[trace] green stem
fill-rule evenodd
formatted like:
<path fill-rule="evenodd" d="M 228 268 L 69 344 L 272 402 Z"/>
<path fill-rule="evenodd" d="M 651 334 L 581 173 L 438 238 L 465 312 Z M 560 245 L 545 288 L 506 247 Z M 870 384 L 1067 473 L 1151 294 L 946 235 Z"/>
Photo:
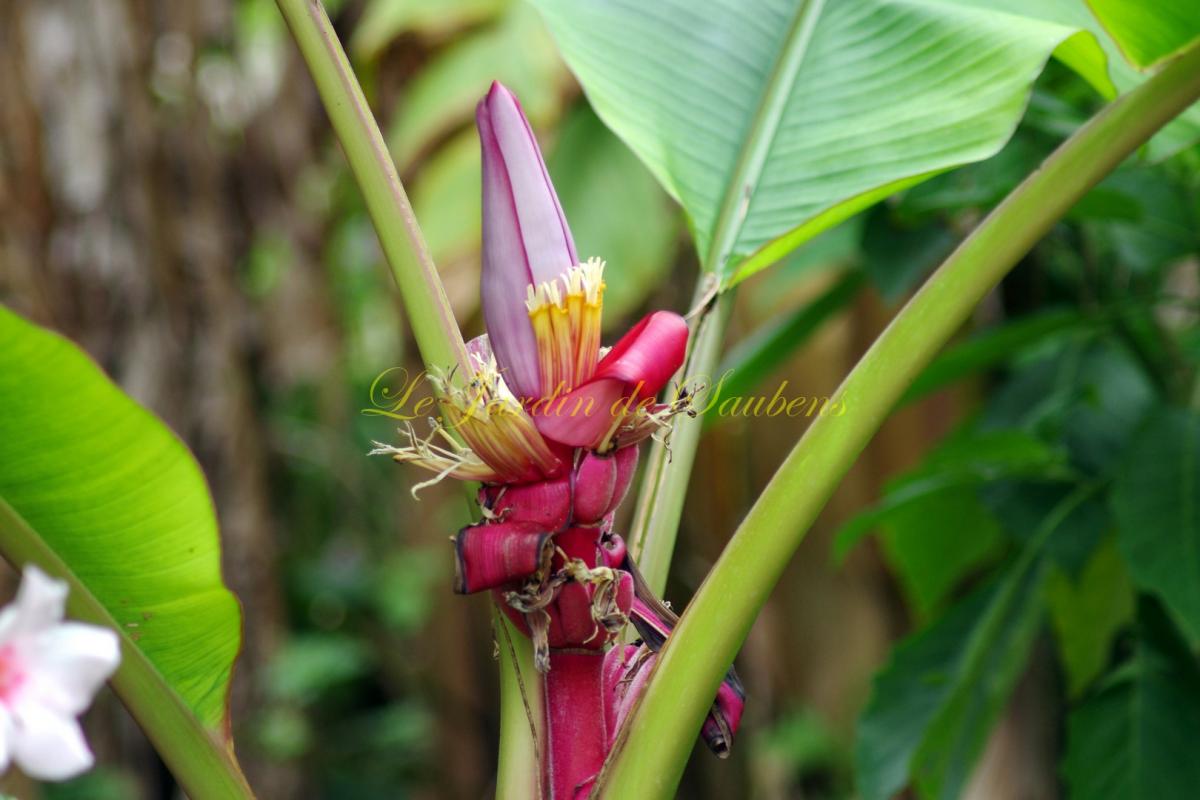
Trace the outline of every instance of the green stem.
<path fill-rule="evenodd" d="M 542 797 L 542 719 L 542 679 L 533 666 L 532 642 L 519 631 L 497 606 L 493 605 L 493 624 L 499 646 L 501 718 L 496 800 L 529 800 Z"/>
<path fill-rule="evenodd" d="M 655 441 L 648 458 L 641 489 L 629 533 L 631 553 L 648 584 L 660 596 L 664 591 L 691 472 L 703 427 L 701 416 L 694 419 L 680 415 L 676 420 L 668 446 Z M 696 398 L 697 405 L 704 406 L 719 377 L 712 374 L 718 362 L 734 296 L 731 290 L 717 295 L 712 304 L 702 312 L 692 336 L 691 349 L 680 379 L 704 381 L 709 387 Z"/>
<path fill-rule="evenodd" d="M 320 0 L 276 0 L 306 62 L 362 194 L 385 255 L 391 267 L 425 365 L 445 370 L 457 364 L 461 375 L 466 373 L 467 356 L 462 337 L 425 241 L 384 140 L 341 45 Z"/>
<path fill-rule="evenodd" d="M 839 482 L 911 382 L 966 319 L 977 304 L 1086 192 L 1165 124 L 1200 97 L 1200 47 L 1193 47 L 1136 89 L 1108 106 L 1064 143 L 978 226 L 910 301 L 851 372 L 835 395 L 845 415 L 819 417 L 807 430 L 748 513 L 669 638 L 641 701 L 622 731 L 623 739 L 597 787 L 606 798 L 671 798 L 715 692 L 756 617 L 811 524 Z"/>
<path fill-rule="evenodd" d="M 17 569 L 31 562 L 68 583 L 67 614 L 72 618 L 104 627 L 118 633 L 122 662 L 110 682 L 115 691 L 134 717 L 185 793 L 196 800 L 254 798 L 253 793 L 238 766 L 228 734 L 206 728 L 132 639 L 125 627 L 121 626 L 64 562 L 9 504 L 0 498 L 0 553 Z"/>

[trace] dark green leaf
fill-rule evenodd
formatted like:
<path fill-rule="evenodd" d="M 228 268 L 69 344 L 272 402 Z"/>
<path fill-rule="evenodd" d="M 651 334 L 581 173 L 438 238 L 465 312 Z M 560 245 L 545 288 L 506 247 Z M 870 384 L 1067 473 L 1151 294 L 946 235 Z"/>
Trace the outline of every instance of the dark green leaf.
<path fill-rule="evenodd" d="M 921 797 L 958 798 L 990 730 L 1000 715 L 1025 664 L 1041 619 L 1041 595 L 1046 573 L 1045 561 L 1030 552 L 994 583 L 970 596 L 928 629 L 902 642 L 874 683 L 871 698 L 858 726 L 856 758 L 860 794 L 868 800 L 887 800 L 913 781 Z"/>
<path fill-rule="evenodd" d="M 1147 425 L 1134 439 L 1120 469 L 1112 494 L 1112 506 L 1118 528 L 1119 543 L 1128 563 L 1134 583 L 1142 590 L 1158 596 L 1181 617 L 1193 639 L 1200 638 L 1200 415 L 1184 410 L 1163 408 L 1154 412 Z"/>
<path fill-rule="evenodd" d="M 1111 537 L 1097 549 L 1075 580 L 1059 570 L 1053 573 L 1047 591 L 1047 600 L 1070 696 L 1077 697 L 1102 673 L 1109 662 L 1113 641 L 1118 631 L 1133 619 L 1134 596 L 1125 565 Z"/>
<path fill-rule="evenodd" d="M 1003 480 L 982 488 L 981 495 L 982 501 L 1011 537 L 1026 542 L 1035 535 L 1045 517 L 1073 491 L 1073 487 L 1067 484 L 1021 480 Z M 1073 576 L 1078 575 L 1092 556 L 1105 534 L 1111 530 L 1112 525 L 1106 505 L 1100 497 L 1092 496 L 1081 502 L 1062 518 L 1047 545 L 1048 552 L 1056 564 Z"/>
<path fill-rule="evenodd" d="M 1006 363 L 1026 349 L 1036 345 L 1042 345 L 1050 338 L 1087 331 L 1092 325 L 1078 311 L 1063 309 L 1048 311 L 1006 322 L 1002 325 L 981 332 L 949 348 L 923 371 L 903 397 L 901 404 L 910 403 L 928 394 L 963 378 Z"/>
<path fill-rule="evenodd" d="M 1192 800 L 1200 783 L 1200 759 L 1195 758 L 1196 736 L 1200 728 L 1200 676 L 1195 659 L 1164 614 L 1152 603 L 1142 602 L 1138 610 L 1138 638 L 1133 659 L 1070 716 L 1067 749 L 1062 769 L 1072 800 Z"/>

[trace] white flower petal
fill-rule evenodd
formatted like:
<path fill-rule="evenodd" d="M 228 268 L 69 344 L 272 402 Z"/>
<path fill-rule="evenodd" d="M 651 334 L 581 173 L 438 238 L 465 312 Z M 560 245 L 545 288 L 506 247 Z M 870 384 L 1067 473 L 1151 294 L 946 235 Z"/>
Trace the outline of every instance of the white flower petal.
<path fill-rule="evenodd" d="M 14 636 L 18 619 L 17 609 L 15 603 L 3 607 L 0 611 L 0 645 L 6 644 Z"/>
<path fill-rule="evenodd" d="M 65 780 L 78 775 L 90 768 L 94 761 L 79 725 L 73 716 L 59 714 L 34 702 L 21 702 L 13 708 L 14 720 L 13 754 L 16 764 L 28 775 L 36 779 L 54 781 Z"/>
<path fill-rule="evenodd" d="M 116 669 L 120 661 L 119 639 L 112 630 L 82 623 L 66 622 L 36 635 L 23 649 L 30 681 L 29 691 L 33 698 L 54 710 L 72 716 L 82 713 L 90 704 L 96 692 Z"/>
<path fill-rule="evenodd" d="M 7 771 L 12 756 L 13 723 L 12 718 L 6 707 L 0 704 L 0 775 Z"/>
<path fill-rule="evenodd" d="M 51 578 L 35 565 L 30 564 L 25 567 L 15 602 L 16 615 L 8 632 L 11 637 L 41 631 L 63 620 L 65 602 L 69 588 L 66 582 Z"/>

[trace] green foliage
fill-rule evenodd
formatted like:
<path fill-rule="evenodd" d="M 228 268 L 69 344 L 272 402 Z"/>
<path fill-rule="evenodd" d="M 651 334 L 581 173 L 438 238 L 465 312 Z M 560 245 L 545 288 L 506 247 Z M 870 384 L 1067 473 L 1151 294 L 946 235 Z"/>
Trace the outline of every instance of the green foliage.
<path fill-rule="evenodd" d="M 1154 602 L 1141 602 L 1138 611 L 1137 639 L 1132 656 L 1070 715 L 1063 775 L 1073 800 L 1186 800 L 1193 797 L 1200 782 L 1200 760 L 1195 759 L 1195 732 L 1200 729 L 1200 674 L 1195 657 Z"/>
<path fill-rule="evenodd" d="M 1123 462 L 1113 491 L 1112 506 L 1116 517 L 1120 544 L 1128 562 L 1131 576 L 1140 590 L 1157 595 L 1181 618 L 1193 640 L 1200 638 L 1200 414 L 1176 409 L 1156 408 L 1144 428 L 1139 431 Z"/>
<path fill-rule="evenodd" d="M 86 591 L 102 605 L 113 627 L 148 658 L 163 679 L 214 734 L 225 737 L 228 720 L 227 697 L 230 672 L 240 644 L 240 612 L 235 599 L 222 583 L 216 522 L 208 490 L 198 466 L 178 439 L 162 424 L 115 387 L 92 361 L 67 341 L 0 308 L 0 351 L 3 355 L 0 386 L 5 412 L 0 418 L 0 496 L 5 508 L 2 545 L 5 556 L 21 563 L 32 548 L 19 540 L 30 535 L 69 570 L 76 591 Z"/>
<path fill-rule="evenodd" d="M 1090 323 L 1078 311 L 1071 309 L 1054 309 L 1007 321 L 993 328 L 978 332 L 969 338 L 948 348 L 923 371 L 906 393 L 901 403 L 909 403 L 964 378 L 1007 363 L 1018 353 L 1035 345 L 1043 345 L 1063 335 L 1076 334 L 1087 329 Z"/>
<path fill-rule="evenodd" d="M 596 256 L 606 259 L 604 309 L 607 322 L 612 325 L 640 306 L 648 294 L 663 280 L 676 251 L 679 230 L 678 215 L 653 178 L 629 150 L 603 124 L 586 104 L 579 104 L 564 121 L 547 165 L 569 222 L 580 258 Z"/>
<path fill-rule="evenodd" d="M 978 491 L 988 483 L 1015 476 L 1063 480 L 1069 478 L 1062 455 L 1037 439 L 1019 431 L 981 432 L 966 430 L 931 453 L 923 465 L 888 484 L 883 502 L 850 520 L 838 533 L 834 550 L 842 558 L 862 537 L 881 527 L 885 552 L 918 618 L 927 619 L 970 571 L 994 561 L 1002 549 L 1002 529 L 981 500 Z"/>
<path fill-rule="evenodd" d="M 941 170 L 991 156 L 1007 140 L 1024 107 L 1030 86 L 1050 53 L 1077 34 L 1074 29 L 1028 17 L 997 15 L 949 3 L 895 4 L 864 0 L 794 3 L 758 0 L 750 6 L 700 6 L 679 0 L 653 10 L 633 0 L 600 5 L 559 0 L 537 0 L 547 22 L 601 117 L 626 141 L 688 213 L 703 261 L 726 280 L 739 280 L 772 263 L 809 238 L 866 207 Z"/>
<path fill-rule="evenodd" d="M 469 36 L 454 41 L 436 54 L 411 81 L 387 131 L 388 146 L 402 174 L 438 140 L 472 117 L 475 107 L 494 79 L 502 81 L 517 94 L 532 125 L 542 126 L 556 119 L 561 109 L 560 97 L 566 77 L 561 61 L 536 12 L 523 2 L 512 4 L 494 20 Z"/>
<path fill-rule="evenodd" d="M 999 320 L 963 337 L 926 368 L 903 399 L 909 404 L 973 377 L 982 402 L 919 466 L 890 481 L 879 504 L 847 523 L 836 541 L 840 553 L 872 530 L 880 530 L 883 553 L 922 630 L 901 646 L 879 678 L 858 732 L 858 782 L 864 796 L 884 796 L 910 785 L 918 797 L 955 796 L 961 772 L 972 767 L 975 739 L 943 724 L 928 696 L 921 712 L 898 708 L 922 686 L 918 676 L 936 674 L 917 642 L 936 642 L 944 627 L 959 623 L 958 636 L 970 636 L 960 605 L 942 610 L 958 592 L 989 576 L 1006 548 L 1025 553 L 1040 536 L 1047 577 L 1029 613 L 1050 623 L 1064 680 L 1062 703 L 1088 697 L 1072 718 L 1072 751 L 1064 766 L 1074 796 L 1136 797 L 1166 794 L 1194 779 L 1173 774 L 1159 792 L 1130 784 L 1136 732 L 1128 718 L 1135 685 L 1122 652 L 1159 653 L 1145 623 L 1131 629 L 1137 591 L 1156 595 L 1192 638 L 1196 636 L 1193 499 L 1200 494 L 1192 464 L 1200 450 L 1194 413 L 1178 408 L 1192 397 L 1196 368 L 1187 348 L 1195 317 L 1194 297 L 1184 276 L 1199 250 L 1195 163 L 1179 157 L 1164 164 L 1129 163 L 1109 176 L 1040 244 L 995 297 Z M 1011 143 L 992 159 L 930 180 L 873 212 L 858 261 L 882 291 L 904 287 L 903 274 L 920 276 L 921 248 L 906 249 L 905 241 L 937 241 L 936 230 L 963 229 L 1042 156 L 1094 102 L 1069 75 L 1050 69 L 1036 88 L 1033 108 Z M 1047 472 L 973 468 L 991 459 L 980 438 L 1027 443 L 1056 455 Z M 1068 3 L 1012 3 L 1008 10 L 1046 16 L 1064 24 L 1083 24 Z M 1007 679 L 1005 670 L 986 669 L 969 678 L 967 691 L 986 697 Z M 1187 681 L 1160 681 L 1159 692 L 1186 709 L 1191 703 Z M 961 735 L 965 739 L 957 756 L 930 760 L 922 754 Z M 872 236 L 881 254 L 896 253 L 893 275 L 867 261 Z M 1110 61 L 1115 82 L 1128 89 L 1129 67 Z M 1194 659 L 1179 649 L 1175 670 L 1192 671 Z M 1070 507 L 1047 529 L 1047 517 L 1075 495 Z M 995 716 L 982 714 L 975 735 L 985 736 Z M 992 549 L 962 534 L 982 530 Z M 1145 732 L 1160 724 L 1148 718 Z"/>
<path fill-rule="evenodd" d="M 118 389 L 90 359 L 69 342 L 0 307 L 0 394 L 4 411 L 0 416 L 0 552 L 17 566 L 32 561 L 70 582 L 69 613 L 115 629 L 122 637 L 123 664 L 113 682 L 178 774 L 182 764 L 203 763 L 204 754 L 185 750 L 204 746 L 192 729 L 201 725 L 213 755 L 229 746 L 228 696 L 233 662 L 241 644 L 241 616 L 237 601 L 222 582 L 216 519 L 203 474 L 185 447 L 166 427 Z"/>
<path fill-rule="evenodd" d="M 1100 52 L 1089 46 L 1082 37 L 1069 40 L 1056 51 L 1056 56 L 1092 84 L 1104 98 L 1111 99 L 1114 95 L 1127 93 L 1144 82 L 1145 77 L 1127 63 L 1119 48 L 1087 6 L 1086 0 L 955 0 L 960 4 L 995 11 L 1004 11 L 1088 31 L 1093 34 L 1100 47 Z M 1200 104 L 1195 104 L 1152 138 L 1146 149 L 1154 160 L 1162 160 L 1183 150 L 1200 140 Z M 1121 0 L 1121 4 L 1149 15 L 1151 9 L 1160 5 Z M 1187 3 L 1191 0 L 1167 0 L 1166 7 L 1175 6 L 1177 2 Z M 1104 70 L 1104 56 L 1107 56 L 1107 70 Z"/>
<path fill-rule="evenodd" d="M 370 0 L 351 38 L 350 49 L 355 58 L 369 62 L 379 58 L 383 50 L 397 38 L 407 34 L 415 34 L 429 38 L 442 38 L 471 25 L 490 20 L 512 4 L 512 0 Z"/>
<path fill-rule="evenodd" d="M 1091 558 L 1076 579 L 1057 569 L 1052 575 L 1047 592 L 1047 600 L 1070 698 L 1078 697 L 1108 666 L 1115 637 L 1133 618 L 1134 594 L 1125 566 L 1113 541 L 1109 540 L 1092 553 Z"/>
<path fill-rule="evenodd" d="M 1134 0 L 1087 0 L 1089 7 L 1120 47 L 1125 56 L 1137 67 L 1145 69 L 1175 54 L 1200 37 L 1200 5 L 1191 0 L 1157 0 L 1151 4 Z"/>
<path fill-rule="evenodd" d="M 1041 594 L 1047 573 L 1046 560 L 1032 548 L 993 585 L 979 591 L 947 613 L 939 622 L 898 646 L 889 664 L 876 678 L 869 703 L 859 723 L 857 757 L 859 789 L 866 800 L 887 800 L 913 779 L 920 797 L 952 798 L 960 796 L 972 766 L 1023 669 L 1041 620 Z"/>

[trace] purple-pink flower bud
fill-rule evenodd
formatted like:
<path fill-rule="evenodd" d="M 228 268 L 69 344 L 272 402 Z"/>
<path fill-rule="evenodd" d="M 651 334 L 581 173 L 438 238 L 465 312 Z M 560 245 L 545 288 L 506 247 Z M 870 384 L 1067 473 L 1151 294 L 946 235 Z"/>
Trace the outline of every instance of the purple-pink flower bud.
<path fill-rule="evenodd" d="M 569 227 L 548 174 L 535 137 L 515 95 L 497 81 L 477 107 L 476 118 L 482 149 L 482 255 L 481 300 L 486 324 L 503 380 L 518 398 L 536 398 L 539 394 L 540 375 L 536 342 L 525 302 L 528 286 L 556 280 L 578 261 Z"/>

